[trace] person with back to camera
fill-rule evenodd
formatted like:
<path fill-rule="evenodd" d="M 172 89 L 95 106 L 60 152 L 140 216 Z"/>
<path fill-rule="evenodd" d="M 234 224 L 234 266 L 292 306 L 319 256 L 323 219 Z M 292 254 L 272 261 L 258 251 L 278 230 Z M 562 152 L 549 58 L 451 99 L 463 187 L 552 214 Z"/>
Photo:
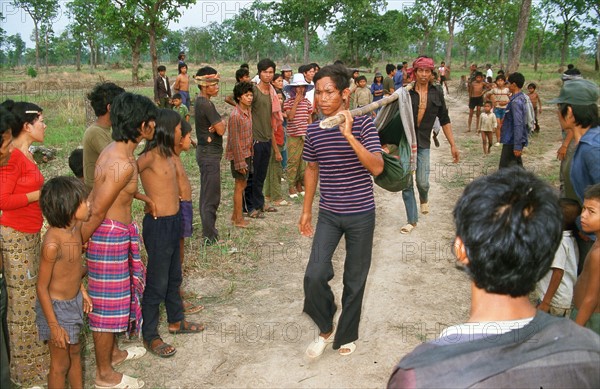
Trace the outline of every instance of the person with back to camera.
<path fill-rule="evenodd" d="M 551 187 L 531 173 L 514 166 L 480 178 L 467 185 L 454 210 L 456 233 L 453 248 L 457 259 L 470 278 L 471 292 L 470 315 L 466 323 L 445 328 L 438 339 L 420 345 L 401 360 L 394 370 L 388 384 L 388 388 L 476 388 L 527 387 L 560 388 L 600 388 L 600 337 L 593 332 L 563 318 L 554 317 L 535 309 L 528 298 L 536 283 L 549 269 L 562 237 L 561 214 L 556 195 Z"/>

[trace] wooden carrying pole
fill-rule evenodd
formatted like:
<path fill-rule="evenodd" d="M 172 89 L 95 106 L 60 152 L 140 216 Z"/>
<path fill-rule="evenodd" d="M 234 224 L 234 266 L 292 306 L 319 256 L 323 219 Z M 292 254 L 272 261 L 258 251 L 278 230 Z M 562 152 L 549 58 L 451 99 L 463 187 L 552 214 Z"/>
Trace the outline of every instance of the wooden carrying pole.
<path fill-rule="evenodd" d="M 392 93 L 392 94 L 382 99 L 364 106 L 354 109 L 349 111 L 352 117 L 360 116 L 374 111 L 379 108 L 389 104 L 397 100 L 399 96 L 397 93 Z M 336 115 L 325 119 L 320 122 L 320 127 L 323 129 L 329 129 L 337 126 L 345 122 L 345 118 L 341 113 Z M 409 92 L 413 87 L 412 83 L 403 88 Z"/>

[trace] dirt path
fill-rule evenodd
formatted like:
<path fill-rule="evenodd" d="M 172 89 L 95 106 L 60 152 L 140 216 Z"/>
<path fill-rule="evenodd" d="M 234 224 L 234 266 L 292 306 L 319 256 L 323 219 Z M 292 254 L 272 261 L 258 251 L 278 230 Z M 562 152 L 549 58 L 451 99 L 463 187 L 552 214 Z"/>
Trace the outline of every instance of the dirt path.
<path fill-rule="evenodd" d="M 257 237 L 269 237 L 258 245 L 250 245 L 236 254 L 227 254 L 230 260 L 246 260 L 255 257 L 255 270 L 233 280 L 226 278 L 187 278 L 186 287 L 208 296 L 229 295 L 223 302 L 206 302 L 207 310 L 193 318 L 207 323 L 207 330 L 201 335 L 167 335 L 163 338 L 178 348 L 178 354 L 169 360 L 150 356 L 124 365 L 119 371 L 143 378 L 149 387 L 176 387 L 185 388 L 208 387 L 383 387 L 398 360 L 422 341 L 434 339 L 444 327 L 462 322 L 468 316 L 469 300 L 469 285 L 465 274 L 457 269 L 450 249 L 453 238 L 452 208 L 463 188 L 456 181 L 467 181 L 488 166 L 496 165 L 499 157 L 499 148 L 495 148 L 487 163 L 474 162 L 453 166 L 445 138 L 441 136 L 442 146 L 431 153 L 432 166 L 430 199 L 431 211 L 429 215 L 420 215 L 418 227 L 409 235 L 401 235 L 398 230 L 407 221 L 400 193 L 391 193 L 376 187 L 377 220 L 372 263 L 365 295 L 357 350 L 351 357 L 342 357 L 329 348 L 317 361 L 308 361 L 304 356 L 305 347 L 318 334 L 313 323 L 302 311 L 303 299 L 302 281 L 311 243 L 310 239 L 301 237 L 295 228 L 302 207 L 298 204 L 280 208 L 280 212 L 267 215 L 266 219 L 253 222 L 255 229 L 254 242 L 262 241 Z M 479 138 L 472 134 L 462 134 L 460 130 L 466 128 L 466 103 L 463 98 L 450 97 L 448 101 L 458 143 L 462 152 L 480 153 Z M 332 284 L 339 306 L 344 249 L 342 240 L 334 258 L 336 274 Z M 93 361 L 88 361 L 88 371 L 94 372 Z M 552 156 L 546 151 L 540 164 Z"/>

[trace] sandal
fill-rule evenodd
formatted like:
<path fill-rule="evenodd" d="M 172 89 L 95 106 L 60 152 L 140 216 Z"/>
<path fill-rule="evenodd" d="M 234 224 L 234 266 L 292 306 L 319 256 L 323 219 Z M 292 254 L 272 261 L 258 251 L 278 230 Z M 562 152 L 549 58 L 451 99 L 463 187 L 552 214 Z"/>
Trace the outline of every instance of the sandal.
<path fill-rule="evenodd" d="M 339 350 L 339 354 L 342 356 L 347 356 L 351 354 L 356 350 L 356 346 L 354 342 L 350 342 L 341 346 Z M 341 351 L 345 349 L 346 351 Z"/>
<path fill-rule="evenodd" d="M 262 212 L 278 212 L 277 208 L 270 206 L 266 206 L 268 207 L 263 207 Z"/>
<path fill-rule="evenodd" d="M 183 320 L 179 322 L 179 328 L 175 330 L 168 329 L 169 333 L 174 335 L 177 334 L 188 334 L 199 333 L 203 331 L 204 331 L 205 327 L 201 324 L 194 323 L 185 321 L 186 320 Z"/>
<path fill-rule="evenodd" d="M 127 351 L 127 355 L 125 359 L 119 362 L 111 364 L 113 368 L 117 366 L 126 361 L 136 360 L 141 358 L 146 354 L 146 350 L 144 347 L 134 346 L 136 347 L 131 347 L 123 351 Z"/>
<path fill-rule="evenodd" d="M 188 301 L 183 301 L 184 314 L 194 314 L 199 312 L 203 310 L 205 306 L 197 304 L 194 304 Z"/>
<path fill-rule="evenodd" d="M 148 351 L 149 351 L 153 354 L 162 358 L 167 358 L 175 355 L 177 351 L 174 347 L 169 344 L 164 342 L 160 337 L 149 342 L 144 342 L 144 345 Z M 160 344 L 152 348 L 152 343 L 156 341 L 156 340 L 160 340 Z M 167 351 L 168 348 L 171 348 L 171 350 Z"/>
<path fill-rule="evenodd" d="M 322 355 L 327 346 L 333 343 L 335 336 L 335 332 L 336 328 L 334 327 L 327 339 L 319 335 L 316 341 L 310 343 L 306 350 L 306 355 L 310 358 L 316 358 Z"/>
<path fill-rule="evenodd" d="M 248 213 L 248 217 L 255 219 L 264 219 L 265 217 L 263 213 L 261 211 L 257 210 L 253 210 L 252 212 Z"/>
<path fill-rule="evenodd" d="M 402 233 L 400 234 L 409 234 L 416 226 L 413 225 L 409 223 L 407 224 L 401 228 L 400 232 Z"/>

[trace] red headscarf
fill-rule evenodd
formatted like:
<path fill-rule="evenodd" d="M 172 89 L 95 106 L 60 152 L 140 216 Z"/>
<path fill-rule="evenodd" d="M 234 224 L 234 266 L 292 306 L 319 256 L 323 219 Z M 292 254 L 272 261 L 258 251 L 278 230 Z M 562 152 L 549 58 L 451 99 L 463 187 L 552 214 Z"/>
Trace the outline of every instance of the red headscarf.
<path fill-rule="evenodd" d="M 434 69 L 434 62 L 432 58 L 424 57 L 419 57 L 414 61 L 412 66 L 415 70 L 419 68 L 426 69 L 430 69 L 432 72 Z"/>

